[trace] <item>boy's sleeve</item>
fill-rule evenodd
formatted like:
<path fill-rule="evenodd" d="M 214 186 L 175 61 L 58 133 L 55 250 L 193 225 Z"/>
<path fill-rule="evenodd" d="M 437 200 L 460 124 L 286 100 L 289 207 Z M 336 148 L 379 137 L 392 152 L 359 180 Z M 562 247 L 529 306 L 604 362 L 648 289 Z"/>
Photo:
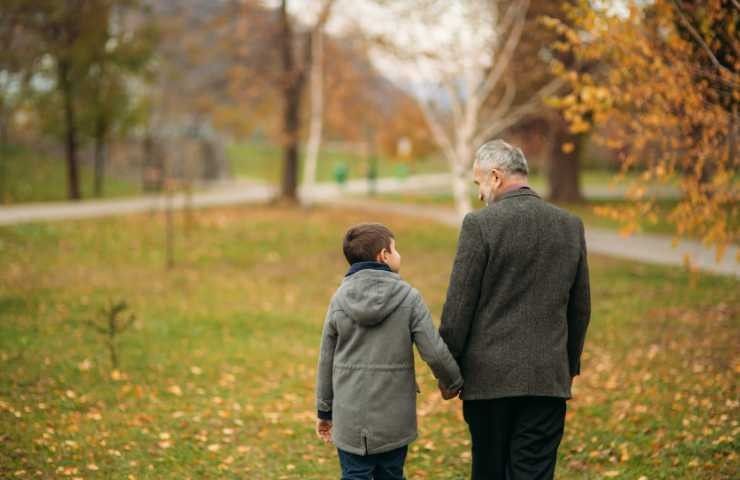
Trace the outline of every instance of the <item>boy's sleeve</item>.
<path fill-rule="evenodd" d="M 333 369 L 333 359 L 337 336 L 337 332 L 334 324 L 332 320 L 332 306 L 330 305 L 326 315 L 323 328 L 317 372 L 316 392 L 317 406 L 317 414 L 319 419 L 328 420 L 332 420 L 333 383 L 332 381 Z"/>
<path fill-rule="evenodd" d="M 417 291 L 411 326 L 412 338 L 418 349 L 422 358 L 430 367 L 434 375 L 439 381 L 442 386 L 448 390 L 459 390 L 463 384 L 463 379 L 458 365 L 433 324 L 431 315 L 420 294 Z"/>

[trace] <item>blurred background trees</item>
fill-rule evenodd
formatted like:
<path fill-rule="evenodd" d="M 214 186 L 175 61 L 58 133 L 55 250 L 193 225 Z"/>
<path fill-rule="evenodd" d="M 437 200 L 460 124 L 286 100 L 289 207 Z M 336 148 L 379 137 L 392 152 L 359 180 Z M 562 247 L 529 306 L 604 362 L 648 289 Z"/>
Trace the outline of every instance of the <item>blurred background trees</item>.
<path fill-rule="evenodd" d="M 709 242 L 726 243 L 733 240 L 733 225 L 737 223 L 737 2 L 727 0 L 695 1 L 615 2 L 519 0 L 515 2 L 479 1 L 464 2 L 375 0 L 226 0 L 215 2 L 200 0 L 5 0 L 0 6 L 0 194 L 3 202 L 121 195 L 161 189 L 169 177 L 191 186 L 232 179 L 274 182 L 283 198 L 297 201 L 299 184 L 330 180 L 339 170 L 354 178 L 421 172 L 451 172 L 450 190 L 459 213 L 472 209 L 468 175 L 476 146 L 498 136 L 521 145 L 530 161 L 535 182 L 553 201 L 570 205 L 587 200 L 586 190 L 602 192 L 612 170 L 621 167 L 625 178 L 637 183 L 631 193 L 642 202 L 602 211 L 634 230 L 638 221 L 655 217 L 648 201 L 656 183 L 679 186 L 682 202 L 672 203 L 670 217 L 679 234 L 700 235 Z M 583 187 L 584 178 L 602 182 Z"/>
<path fill-rule="evenodd" d="M 581 157 L 586 155 L 586 149 L 589 139 L 588 135 L 570 132 L 562 111 L 549 106 L 546 102 L 541 102 L 536 109 L 515 125 L 512 132 L 518 135 L 535 167 L 546 174 L 550 200 L 558 202 L 576 203 L 584 200 L 580 179 Z M 551 62 L 556 59 L 569 66 L 573 64 L 573 59 L 556 51 L 551 47 L 558 38 L 556 32 L 543 26 L 543 18 L 555 18 L 563 22 L 569 21 L 565 14 L 564 6 L 573 5 L 573 1 L 556 2 L 539 0 L 532 0 L 525 19 L 526 23 L 523 28 L 525 32 L 517 46 L 514 55 L 515 61 L 510 62 L 509 73 L 517 82 L 520 97 L 528 98 L 535 94 L 538 88 L 552 80 Z M 564 81 L 559 87 L 559 93 L 567 92 L 567 85 Z"/>
<path fill-rule="evenodd" d="M 636 173 L 628 195 L 636 202 L 619 208 L 602 209 L 603 213 L 624 222 L 628 230 L 634 230 L 643 217 L 655 216 L 655 201 L 645 186 L 651 182 L 677 183 L 683 195 L 668 214 L 680 234 L 693 234 L 718 247 L 720 257 L 726 244 L 737 241 L 738 200 L 737 155 L 738 104 L 740 97 L 738 68 L 740 60 L 740 7 L 737 2 L 718 0 L 704 2 L 659 0 L 643 8 L 633 5 L 625 12 L 617 13 L 607 8 L 594 8 L 589 2 L 581 1 L 567 9 L 568 24 L 553 17 L 547 21 L 562 35 L 555 47 L 575 60 L 569 65 L 555 62 L 554 70 L 570 83 L 571 91 L 554 102 L 565 114 L 573 134 L 593 133 L 598 141 L 617 152 L 623 174 Z M 598 68 L 581 71 L 580 65 L 598 63 Z"/>
<path fill-rule="evenodd" d="M 126 124 L 133 102 L 127 84 L 129 78 L 143 72 L 150 57 L 154 37 L 148 25 L 133 26 L 125 22 L 141 8 L 136 2 L 128 0 L 78 0 L 67 2 L 10 0 L 1 7 L 3 38 L 6 46 L 3 61 L 4 73 L 3 104 L 14 102 L 15 112 L 3 107 L 3 144 L 8 145 L 11 115 L 20 112 L 23 124 L 32 115 L 39 131 L 59 138 L 64 145 L 68 198 L 81 199 L 79 145 L 91 138 L 95 145 L 95 160 L 94 191 L 99 197 L 102 193 L 107 144 L 111 132 Z"/>
<path fill-rule="evenodd" d="M 471 169 L 476 147 L 488 140 L 497 137 L 543 107 L 542 100 L 556 91 L 562 82 L 552 76 L 540 84 L 531 81 L 525 94 L 519 91 L 521 81 L 511 67 L 526 26 L 530 0 L 521 0 L 514 2 L 474 1 L 451 4 L 441 1 L 405 2 L 384 2 L 383 7 L 388 12 L 386 25 L 394 18 L 399 24 L 392 27 L 382 26 L 370 32 L 379 46 L 396 66 L 396 79 L 408 85 L 422 110 L 429 130 L 452 171 L 452 188 L 456 208 L 462 215 L 472 209 L 469 190 Z M 436 36 L 428 36 L 428 28 L 442 33 Z M 399 36 L 398 28 L 406 32 Z"/>

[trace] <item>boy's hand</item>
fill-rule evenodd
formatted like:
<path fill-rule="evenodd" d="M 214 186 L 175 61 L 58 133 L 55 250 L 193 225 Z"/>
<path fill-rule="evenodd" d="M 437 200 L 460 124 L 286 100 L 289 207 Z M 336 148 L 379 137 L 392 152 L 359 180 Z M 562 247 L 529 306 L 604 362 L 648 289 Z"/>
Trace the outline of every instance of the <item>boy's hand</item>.
<path fill-rule="evenodd" d="M 316 432 L 319 437 L 326 443 L 331 443 L 331 436 L 332 420 L 324 420 L 318 419 L 316 425 Z"/>
<path fill-rule="evenodd" d="M 450 400 L 456 397 L 460 394 L 461 390 L 462 389 L 454 390 L 448 390 L 441 385 L 441 384 L 438 385 L 442 398 L 445 400 Z"/>

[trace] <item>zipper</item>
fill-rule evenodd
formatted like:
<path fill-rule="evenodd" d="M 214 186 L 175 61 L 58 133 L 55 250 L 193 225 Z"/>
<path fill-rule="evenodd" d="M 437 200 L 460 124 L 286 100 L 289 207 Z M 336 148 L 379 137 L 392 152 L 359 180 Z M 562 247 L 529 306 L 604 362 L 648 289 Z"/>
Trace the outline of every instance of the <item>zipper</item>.
<path fill-rule="evenodd" d="M 364 455 L 368 455 L 367 436 L 367 431 L 363 429 L 361 432 L 361 437 L 363 445 L 364 451 Z"/>

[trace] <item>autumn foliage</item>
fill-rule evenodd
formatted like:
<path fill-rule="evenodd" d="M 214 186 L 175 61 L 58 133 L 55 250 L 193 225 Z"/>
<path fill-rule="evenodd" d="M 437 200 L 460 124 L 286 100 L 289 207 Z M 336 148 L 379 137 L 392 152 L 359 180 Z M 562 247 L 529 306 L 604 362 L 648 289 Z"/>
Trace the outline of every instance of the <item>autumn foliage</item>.
<path fill-rule="evenodd" d="M 562 109 L 574 133 L 593 131 L 597 140 L 617 152 L 623 179 L 630 173 L 629 206 L 603 209 L 600 213 L 622 221 L 627 232 L 634 231 L 642 220 L 656 220 L 655 199 L 651 196 L 649 186 L 657 183 L 676 184 L 682 193 L 681 198 L 668 215 L 679 236 L 694 235 L 716 248 L 720 258 L 726 246 L 737 239 L 738 200 L 737 159 L 738 99 L 740 101 L 738 66 L 740 12 L 736 2 L 717 0 L 698 2 L 658 0 L 642 8 L 632 1 L 624 12 L 595 8 L 590 1 L 582 0 L 566 7 L 568 22 L 547 18 L 544 22 L 561 35 L 554 47 L 561 55 L 576 60 L 566 68 L 564 62 L 554 62 L 555 73 L 567 80 L 571 88 L 569 93 L 553 100 L 553 104 Z"/>

